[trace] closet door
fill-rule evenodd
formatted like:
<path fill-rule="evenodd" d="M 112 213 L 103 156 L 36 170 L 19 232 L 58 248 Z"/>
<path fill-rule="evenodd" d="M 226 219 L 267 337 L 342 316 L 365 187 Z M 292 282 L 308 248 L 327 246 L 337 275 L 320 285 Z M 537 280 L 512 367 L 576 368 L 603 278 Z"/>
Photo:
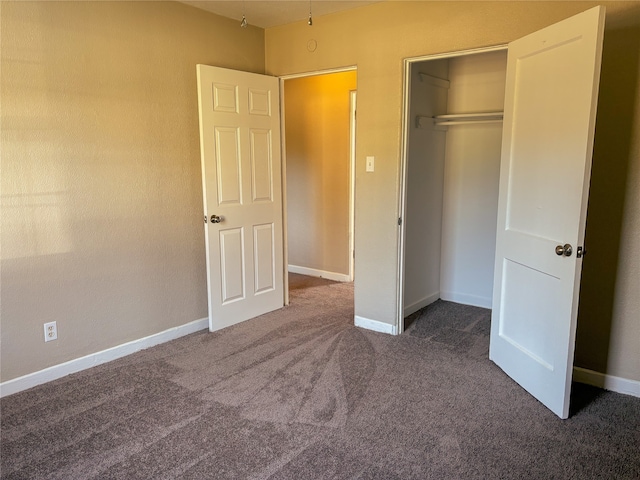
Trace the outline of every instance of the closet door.
<path fill-rule="evenodd" d="M 518 383 L 561 418 L 568 418 L 583 243 L 590 174 L 604 25 L 604 7 L 596 7 L 509 44 L 500 181 L 490 358 Z"/>

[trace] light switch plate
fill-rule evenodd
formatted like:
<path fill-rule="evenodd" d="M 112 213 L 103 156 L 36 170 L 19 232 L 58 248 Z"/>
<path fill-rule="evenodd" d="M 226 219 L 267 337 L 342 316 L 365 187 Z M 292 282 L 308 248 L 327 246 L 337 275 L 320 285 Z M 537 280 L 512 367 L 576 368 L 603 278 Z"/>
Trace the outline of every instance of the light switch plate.
<path fill-rule="evenodd" d="M 366 159 L 366 172 L 374 172 L 375 164 L 374 166 L 375 158 L 374 156 L 367 156 Z"/>

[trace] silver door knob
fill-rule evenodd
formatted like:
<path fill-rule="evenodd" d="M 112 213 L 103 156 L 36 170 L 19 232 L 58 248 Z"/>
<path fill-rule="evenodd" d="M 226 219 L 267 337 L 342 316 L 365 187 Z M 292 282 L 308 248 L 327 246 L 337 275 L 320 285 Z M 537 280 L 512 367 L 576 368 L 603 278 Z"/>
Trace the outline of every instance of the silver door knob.
<path fill-rule="evenodd" d="M 211 215 L 210 222 L 213 223 L 221 223 L 223 219 L 223 217 L 216 215 Z"/>
<path fill-rule="evenodd" d="M 573 250 L 571 245 L 570 244 L 566 244 L 564 245 L 557 245 L 555 249 L 555 251 L 558 256 L 564 256 L 568 257 L 572 255 Z"/>

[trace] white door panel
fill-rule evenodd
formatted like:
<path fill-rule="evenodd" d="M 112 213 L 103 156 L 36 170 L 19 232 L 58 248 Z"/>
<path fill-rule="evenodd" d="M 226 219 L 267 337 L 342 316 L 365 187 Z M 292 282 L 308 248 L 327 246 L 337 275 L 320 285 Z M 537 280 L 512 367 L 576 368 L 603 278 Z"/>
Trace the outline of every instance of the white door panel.
<path fill-rule="evenodd" d="M 222 290 L 221 304 L 224 305 L 239 300 L 245 299 L 245 293 L 244 260 L 245 256 L 244 247 L 244 232 L 242 227 L 219 231 L 219 243 L 221 264 L 219 269 L 221 277 L 221 292 Z"/>
<path fill-rule="evenodd" d="M 254 278 L 254 290 L 256 294 L 261 294 L 275 290 L 275 268 L 274 261 L 275 257 L 274 246 L 274 239 L 275 235 L 274 228 L 274 223 L 259 225 L 253 226 L 255 267 Z"/>
<path fill-rule="evenodd" d="M 604 7 L 597 7 L 509 44 L 501 168 L 490 357 L 509 375 L 561 418 L 568 417 L 581 265 L 582 260 L 576 256 L 577 247 L 583 243 L 588 194 L 604 23 Z M 555 246 L 569 244 L 574 248 L 571 256 L 557 255 Z"/>
<path fill-rule="evenodd" d="M 203 189 L 205 216 L 209 221 L 205 225 L 209 310 L 209 322 L 211 331 L 237 323 L 283 306 L 283 252 L 279 95 L 278 78 L 201 65 L 197 65 L 198 81 Z M 219 216 L 220 223 L 211 223 L 212 215 Z"/>
<path fill-rule="evenodd" d="M 218 195 L 218 205 L 235 205 L 240 206 L 242 203 L 242 197 L 240 147 L 240 133 L 238 128 L 230 127 L 214 127 L 215 137 L 215 162 L 217 171 L 216 180 L 216 186 Z"/>
<path fill-rule="evenodd" d="M 271 132 L 267 130 L 252 129 L 250 132 L 251 140 L 252 193 L 252 202 L 273 202 L 273 172 L 270 146 L 272 145 Z"/>

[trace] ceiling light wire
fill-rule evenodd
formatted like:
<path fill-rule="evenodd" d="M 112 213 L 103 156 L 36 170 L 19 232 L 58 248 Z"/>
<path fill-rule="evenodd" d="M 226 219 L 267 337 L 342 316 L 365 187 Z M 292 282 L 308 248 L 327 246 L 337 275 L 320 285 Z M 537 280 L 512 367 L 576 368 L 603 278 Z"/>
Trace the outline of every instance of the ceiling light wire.
<path fill-rule="evenodd" d="M 311 0 L 309 0 L 309 13 L 308 22 L 307 22 L 309 26 L 312 26 L 313 24 L 312 13 L 311 4 Z"/>

